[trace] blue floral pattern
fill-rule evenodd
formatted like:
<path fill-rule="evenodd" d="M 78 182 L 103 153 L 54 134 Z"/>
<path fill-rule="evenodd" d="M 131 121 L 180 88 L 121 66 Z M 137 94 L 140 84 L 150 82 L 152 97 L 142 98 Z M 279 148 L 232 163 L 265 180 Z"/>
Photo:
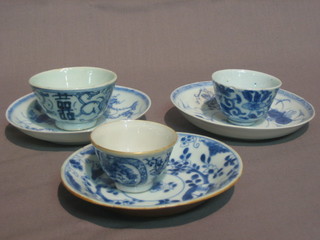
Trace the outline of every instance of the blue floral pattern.
<path fill-rule="evenodd" d="M 226 117 L 221 114 L 219 105 L 216 100 L 216 95 L 211 81 L 201 82 L 183 86 L 175 90 L 171 95 L 171 99 L 175 106 L 183 112 L 198 119 L 214 123 L 220 125 L 229 125 L 226 119 Z M 256 125 L 250 126 L 253 128 L 279 128 L 295 126 L 309 121 L 314 115 L 314 110 L 311 104 L 302 98 L 294 94 L 281 89 L 280 89 L 275 97 L 275 98 L 267 115 L 266 119 L 260 122 Z M 255 104 L 259 104 L 260 100 L 270 97 L 267 93 L 257 96 L 248 93 L 244 98 L 257 100 Z M 240 101 L 240 96 L 235 96 L 232 101 L 225 104 L 226 108 L 231 108 L 232 105 Z M 249 105 L 245 106 L 248 110 L 255 107 L 254 105 Z M 229 89 L 224 89 L 231 95 L 232 91 Z M 239 115 L 242 115 L 239 110 Z M 190 95 L 192 97 L 185 97 Z"/>
<path fill-rule="evenodd" d="M 185 204 L 190 201 L 206 199 L 214 196 L 232 186 L 239 178 L 242 172 L 242 163 L 238 154 L 226 145 L 213 139 L 198 135 L 183 133 L 179 133 L 179 139 L 170 157 L 166 173 L 149 191 L 137 194 L 132 194 L 123 192 L 116 189 L 113 183 L 106 174 L 99 170 L 99 162 L 95 154 L 95 150 L 93 146 L 89 145 L 75 153 L 66 160 L 62 168 L 62 181 L 69 190 L 84 199 L 101 205 L 115 207 L 129 207 L 133 208 L 140 207 L 144 207 L 148 209 L 158 206 L 175 206 L 181 203 Z"/>
<path fill-rule="evenodd" d="M 226 87 L 222 85 L 215 83 L 214 85 L 217 99 L 223 112 L 226 114 L 230 121 L 235 122 L 239 124 L 248 124 L 253 123 L 258 120 L 265 117 L 278 91 L 277 89 L 271 90 L 266 90 L 254 91 L 250 90 L 242 91 L 237 91 L 232 88 Z"/>

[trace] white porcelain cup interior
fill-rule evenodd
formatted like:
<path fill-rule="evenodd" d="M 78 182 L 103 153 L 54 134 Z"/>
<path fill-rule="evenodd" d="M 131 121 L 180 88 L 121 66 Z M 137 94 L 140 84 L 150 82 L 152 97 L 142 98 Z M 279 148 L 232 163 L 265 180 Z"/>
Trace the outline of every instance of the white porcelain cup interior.
<path fill-rule="evenodd" d="M 155 122 L 140 120 L 123 120 L 105 124 L 98 127 L 92 132 L 91 137 L 92 143 L 101 150 L 105 150 L 125 155 L 136 154 L 146 154 L 159 152 L 164 150 L 173 146 L 177 140 L 177 133 L 167 126 Z"/>
<path fill-rule="evenodd" d="M 39 73 L 30 78 L 29 82 L 31 86 L 39 88 L 47 89 L 64 90 L 77 90 L 95 88 L 116 82 L 117 75 L 113 72 L 109 70 L 100 68 L 92 67 L 71 67 L 69 68 L 64 68 L 51 70 Z"/>
<path fill-rule="evenodd" d="M 271 75 L 264 73 L 256 71 L 249 70 L 233 69 L 227 69 L 225 70 L 220 70 L 213 73 L 212 76 L 213 81 L 225 86 L 238 89 L 253 90 L 263 90 L 279 88 L 282 84 L 281 80 Z"/>
<path fill-rule="evenodd" d="M 91 128 L 95 126 L 98 118 L 106 111 L 107 105 L 113 91 L 117 77 L 115 73 L 109 70 L 95 67 L 71 67 L 67 68 L 55 69 L 39 73 L 33 76 L 29 79 L 29 83 L 33 90 L 41 107 L 49 117 L 55 120 L 55 124 L 58 128 L 69 131 L 77 131 Z"/>
<path fill-rule="evenodd" d="M 172 129 L 159 123 L 141 120 L 121 120 L 102 125 L 96 128 L 91 134 L 91 142 L 96 149 L 96 153 L 102 168 L 109 177 L 113 180 L 116 187 L 122 191 L 134 193 L 143 192 L 149 190 L 157 182 L 161 180 L 165 173 L 165 169 L 168 163 L 172 149 L 178 138 L 177 133 Z"/>

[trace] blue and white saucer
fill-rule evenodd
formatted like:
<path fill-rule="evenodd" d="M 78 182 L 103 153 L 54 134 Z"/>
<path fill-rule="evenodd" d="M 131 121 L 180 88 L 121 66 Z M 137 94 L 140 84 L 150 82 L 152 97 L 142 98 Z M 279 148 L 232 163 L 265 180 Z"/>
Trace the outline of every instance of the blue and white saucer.
<path fill-rule="evenodd" d="M 56 127 L 53 120 L 48 117 L 43 111 L 38 103 L 34 94 L 30 93 L 17 100 L 10 105 L 7 110 L 6 115 L 8 122 L 26 134 L 35 138 L 47 141 L 63 144 L 86 144 L 90 142 L 90 134 L 94 128 L 78 131 L 65 131 Z M 144 93 L 135 89 L 120 86 L 116 86 L 109 102 L 108 109 L 98 121 L 97 125 L 108 122 L 123 119 L 137 119 L 144 115 L 147 112 L 151 105 L 151 99 Z"/>
<path fill-rule="evenodd" d="M 304 99 L 290 92 L 280 89 L 277 94 L 266 119 L 250 126 L 240 126 L 229 123 L 224 115 L 220 112 L 219 107 L 215 99 L 215 94 L 212 81 L 205 81 L 184 85 L 174 90 L 171 94 L 171 101 L 179 110 L 188 121 L 197 126 L 207 131 L 220 135 L 235 138 L 252 140 L 257 139 L 269 139 L 284 136 L 295 131 L 313 119 L 315 114 L 315 111 L 312 105 Z"/>
<path fill-rule="evenodd" d="M 141 193 L 126 193 L 116 189 L 113 183 L 102 170 L 94 151 L 94 147 L 90 144 L 77 151 L 68 158 L 64 163 L 61 169 L 61 176 L 64 186 L 74 195 L 86 201 L 132 214 L 141 215 L 147 212 L 151 215 L 167 215 L 179 212 L 184 211 L 227 190 L 235 184 L 241 176 L 243 168 L 242 162 L 239 156 L 232 148 L 221 142 L 204 136 L 185 133 L 178 133 L 179 139 L 172 152 L 166 174 L 162 176 L 161 181 L 148 191 Z"/>

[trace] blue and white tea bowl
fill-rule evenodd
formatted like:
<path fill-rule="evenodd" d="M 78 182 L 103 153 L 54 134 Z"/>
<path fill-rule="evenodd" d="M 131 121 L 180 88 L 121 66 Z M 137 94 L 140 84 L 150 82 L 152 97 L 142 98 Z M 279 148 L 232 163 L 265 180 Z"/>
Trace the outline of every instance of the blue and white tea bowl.
<path fill-rule="evenodd" d="M 265 119 L 275 97 L 282 83 L 278 78 L 264 73 L 250 70 L 227 69 L 214 72 L 212 75 L 217 101 L 223 114 L 227 117 L 228 121 L 236 125 L 251 125 L 260 120 Z"/>
<path fill-rule="evenodd" d="M 166 216 L 187 211 L 212 198 L 226 191 L 236 184 L 242 175 L 243 169 L 243 164 L 241 158 L 237 152 L 229 146 L 217 140 L 204 136 L 188 133 L 181 133 L 180 131 L 178 140 L 173 149 L 164 177 L 148 191 L 140 193 L 129 193 L 121 191 L 114 187 L 114 183 L 101 168 L 99 161 L 96 156 L 94 147 L 90 144 L 80 149 L 67 158 L 61 168 L 61 177 L 63 185 L 74 195 L 88 202 L 109 208 L 120 212 L 126 214 L 142 216 Z"/>
<path fill-rule="evenodd" d="M 140 120 L 122 120 L 105 124 L 98 127 L 91 133 L 91 141 L 94 147 L 102 168 L 110 178 L 115 182 L 115 186 L 121 191 L 137 193 L 147 191 L 164 176 L 166 167 L 173 148 L 178 138 L 177 133 L 172 129 L 164 125 L 155 122 Z"/>
<path fill-rule="evenodd" d="M 117 76 L 114 72 L 105 69 L 92 67 L 73 67 L 69 68 L 55 69 L 37 74 L 30 78 L 29 82 L 37 98 L 38 102 L 49 117 L 55 120 L 55 123 L 58 128 L 65 130 L 81 130 L 90 128 L 96 125 L 97 119 L 105 112 L 116 82 Z"/>

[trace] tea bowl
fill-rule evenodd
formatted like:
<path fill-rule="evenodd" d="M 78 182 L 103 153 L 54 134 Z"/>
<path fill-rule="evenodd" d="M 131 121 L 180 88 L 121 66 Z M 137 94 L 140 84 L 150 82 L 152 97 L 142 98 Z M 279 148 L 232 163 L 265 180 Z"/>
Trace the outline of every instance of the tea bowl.
<path fill-rule="evenodd" d="M 95 126 L 97 119 L 106 111 L 107 105 L 113 91 L 116 82 L 117 76 L 115 73 L 109 70 L 95 67 L 71 67 L 67 68 L 55 69 L 39 73 L 33 76 L 29 80 L 29 84 L 36 96 L 38 102 L 48 116 L 54 120 L 57 127 L 64 130 L 71 131 L 87 129 Z"/>
<path fill-rule="evenodd" d="M 218 70 L 212 74 L 212 78 L 217 101 L 223 114 L 225 115 L 230 123 L 237 125 L 253 125 L 258 121 L 266 118 L 267 114 L 276 95 L 282 84 L 281 80 L 271 75 L 253 70 L 233 69 Z"/>
<path fill-rule="evenodd" d="M 134 193 L 143 192 L 148 190 L 163 177 L 173 148 L 178 138 L 177 133 L 172 129 L 159 123 L 143 120 L 121 120 L 101 125 L 94 129 L 91 135 L 91 142 L 95 149 L 96 154 L 104 171 L 115 184 L 116 188 L 122 191 Z"/>

